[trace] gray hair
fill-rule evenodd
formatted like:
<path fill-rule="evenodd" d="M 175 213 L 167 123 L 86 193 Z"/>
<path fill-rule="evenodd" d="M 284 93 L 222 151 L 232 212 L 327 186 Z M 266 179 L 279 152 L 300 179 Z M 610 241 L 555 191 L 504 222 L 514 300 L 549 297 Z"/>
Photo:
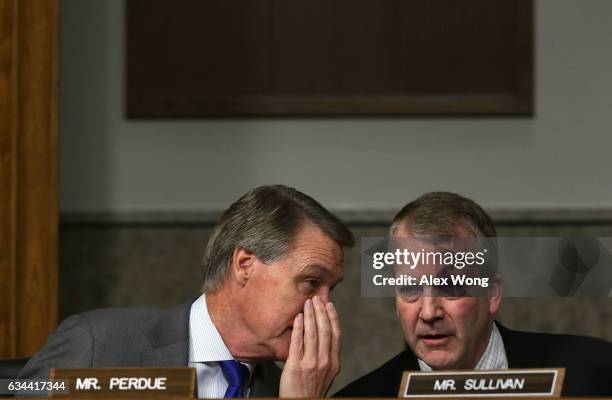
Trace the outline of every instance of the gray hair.
<path fill-rule="evenodd" d="M 431 192 L 423 195 L 406 205 L 395 217 L 391 226 L 390 233 L 395 234 L 398 228 L 403 225 L 413 232 L 424 235 L 438 236 L 455 235 L 457 227 L 468 228 L 474 236 L 495 237 L 497 236 L 495 227 L 489 215 L 477 203 L 472 200 L 457 194 L 449 192 Z"/>
<path fill-rule="evenodd" d="M 429 192 L 404 206 L 394 218 L 390 230 L 390 236 L 394 236 L 402 226 L 412 233 L 421 236 L 437 238 L 449 238 L 457 235 L 458 228 L 465 228 L 475 237 L 487 244 L 491 249 L 487 266 L 490 272 L 497 272 L 497 234 L 495 226 L 489 215 L 473 200 L 451 192 Z"/>
<path fill-rule="evenodd" d="M 213 292 L 219 289 L 227 278 L 235 249 L 242 248 L 252 252 L 264 263 L 273 262 L 287 252 L 304 223 L 311 222 L 319 228 L 342 248 L 351 248 L 354 244 L 354 237 L 350 230 L 337 218 L 316 201 L 298 190 L 281 185 L 268 185 L 252 189 L 231 205 L 223 214 L 209 238 L 202 261 L 203 271 L 203 288 L 205 292 Z"/>

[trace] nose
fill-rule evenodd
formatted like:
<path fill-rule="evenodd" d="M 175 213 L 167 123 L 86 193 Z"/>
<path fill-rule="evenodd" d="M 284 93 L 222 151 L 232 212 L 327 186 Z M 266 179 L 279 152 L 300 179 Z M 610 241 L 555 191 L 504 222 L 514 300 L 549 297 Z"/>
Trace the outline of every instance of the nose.
<path fill-rule="evenodd" d="M 320 289 L 317 294 L 320 298 L 325 305 L 329 300 L 329 290 L 325 289 Z"/>
<path fill-rule="evenodd" d="M 423 296 L 421 299 L 421 306 L 419 314 L 419 318 L 424 322 L 428 323 L 432 323 L 444 317 L 444 313 L 441 304 L 441 298 L 437 296 Z"/>

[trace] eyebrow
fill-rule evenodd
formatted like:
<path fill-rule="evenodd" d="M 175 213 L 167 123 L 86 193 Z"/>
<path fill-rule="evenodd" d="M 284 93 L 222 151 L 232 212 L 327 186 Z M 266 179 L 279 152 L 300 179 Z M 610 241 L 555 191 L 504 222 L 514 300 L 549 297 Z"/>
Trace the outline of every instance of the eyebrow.
<path fill-rule="evenodd" d="M 310 273 L 315 273 L 317 272 L 329 277 L 334 277 L 333 273 L 332 273 L 327 269 L 319 265 L 315 264 L 314 265 L 310 265 L 304 268 L 298 275 L 298 276 L 302 276 L 307 274 Z M 344 280 L 344 276 L 340 275 L 336 283 L 334 286 Z"/>

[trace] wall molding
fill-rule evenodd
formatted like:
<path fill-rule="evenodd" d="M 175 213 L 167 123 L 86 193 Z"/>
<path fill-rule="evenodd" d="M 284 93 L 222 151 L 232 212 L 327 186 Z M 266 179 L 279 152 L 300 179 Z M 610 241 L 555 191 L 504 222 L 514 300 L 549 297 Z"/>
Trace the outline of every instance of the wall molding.
<path fill-rule="evenodd" d="M 224 209 L 216 208 L 203 210 L 183 211 L 165 211 L 153 210 L 131 211 L 61 211 L 61 225 L 184 225 L 209 226 L 214 225 L 221 215 Z M 520 209 L 500 209 L 487 210 L 497 224 L 581 224 L 585 223 L 600 224 L 612 224 L 612 208 L 590 209 L 581 209 L 577 208 L 559 209 L 530 208 Z M 332 212 L 348 224 L 355 225 L 388 225 L 398 209 L 394 208 L 356 208 L 329 208 Z"/>

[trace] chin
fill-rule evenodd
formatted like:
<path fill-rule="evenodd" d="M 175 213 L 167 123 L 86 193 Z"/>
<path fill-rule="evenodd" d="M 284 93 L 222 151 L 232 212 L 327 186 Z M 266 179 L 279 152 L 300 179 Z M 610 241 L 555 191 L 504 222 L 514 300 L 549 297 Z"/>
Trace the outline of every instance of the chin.
<path fill-rule="evenodd" d="M 274 349 L 274 355 L 273 359 L 276 361 L 280 361 L 285 362 L 287 359 L 289 355 L 289 347 L 287 346 L 278 346 L 280 347 Z"/>
<path fill-rule="evenodd" d="M 276 341 L 273 345 L 272 350 L 273 356 L 272 358 L 277 361 L 281 361 L 285 362 L 289 356 L 290 334 L 288 338 L 283 337 L 286 335 L 284 335 Z"/>
<path fill-rule="evenodd" d="M 455 369 L 456 361 L 456 357 L 455 357 L 447 352 L 434 351 L 420 358 L 428 365 L 433 369 L 438 370 L 442 370 Z"/>
<path fill-rule="evenodd" d="M 285 352 L 281 352 L 275 357 L 275 361 L 287 362 L 289 352 L 287 351 Z"/>

